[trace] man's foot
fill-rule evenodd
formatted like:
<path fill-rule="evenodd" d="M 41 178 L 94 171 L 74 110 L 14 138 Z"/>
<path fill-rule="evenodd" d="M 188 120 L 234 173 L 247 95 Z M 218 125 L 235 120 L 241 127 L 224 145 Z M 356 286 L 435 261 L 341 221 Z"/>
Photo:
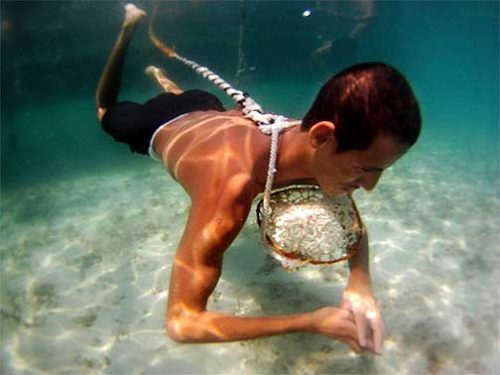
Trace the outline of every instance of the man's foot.
<path fill-rule="evenodd" d="M 162 69 L 152 66 L 148 66 L 145 70 L 146 75 L 147 75 L 167 93 L 172 93 L 177 95 L 182 94 L 183 90 L 177 86 L 174 82 L 167 78 L 165 73 Z"/>
<path fill-rule="evenodd" d="M 133 25 L 140 21 L 145 15 L 146 17 L 146 12 L 141 9 L 137 8 L 134 4 L 130 3 L 126 5 L 125 4 L 125 9 L 126 13 L 125 18 L 124 25 L 128 26 L 129 25 Z"/>

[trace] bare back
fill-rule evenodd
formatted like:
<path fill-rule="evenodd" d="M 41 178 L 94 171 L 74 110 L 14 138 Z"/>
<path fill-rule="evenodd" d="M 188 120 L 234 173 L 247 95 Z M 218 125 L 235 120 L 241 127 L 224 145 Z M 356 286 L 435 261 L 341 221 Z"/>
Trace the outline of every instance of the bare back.
<path fill-rule="evenodd" d="M 204 196 L 211 195 L 210 191 L 217 193 L 232 187 L 237 190 L 252 195 L 251 200 L 261 190 L 264 183 L 270 142 L 269 137 L 261 133 L 253 122 L 243 117 L 240 111 L 233 110 L 224 112 L 208 111 L 191 113 L 177 120 L 163 128 L 155 138 L 154 147 L 169 172 L 184 188 L 193 200 L 197 200 Z"/>

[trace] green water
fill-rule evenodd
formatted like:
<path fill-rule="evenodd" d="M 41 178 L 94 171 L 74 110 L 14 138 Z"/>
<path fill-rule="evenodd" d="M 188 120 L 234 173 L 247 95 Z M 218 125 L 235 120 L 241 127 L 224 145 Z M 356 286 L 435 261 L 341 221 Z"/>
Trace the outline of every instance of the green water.
<path fill-rule="evenodd" d="M 382 61 L 398 67 L 409 79 L 421 104 L 424 130 L 418 143 L 383 179 L 373 193 L 357 193 L 356 198 L 370 233 L 374 284 L 384 312 L 387 331 L 384 356 L 376 358 L 352 358 L 342 345 L 312 335 L 293 335 L 243 343 L 186 347 L 167 340 L 162 328 L 170 265 L 188 208 L 188 199 L 159 165 L 115 142 L 102 132 L 95 116 L 94 89 L 122 21 L 124 2 L 104 1 L 31 2 L 1 1 L 1 174 L 2 208 L 1 237 L 2 373 L 153 373 L 498 373 L 498 300 L 498 254 L 499 198 L 499 4 L 493 1 L 427 2 L 349 2 L 191 1 L 162 3 L 156 27 L 157 34 L 177 47 L 178 52 L 210 68 L 248 92 L 268 110 L 299 118 L 305 113 L 322 83 L 338 70 L 357 62 Z M 270 268 L 259 246 L 255 225 L 251 219 L 227 256 L 227 264 L 212 305 L 228 312 L 247 314 L 291 313 L 338 302 L 346 274 L 345 269 L 291 275 Z M 218 94 L 217 90 L 177 62 L 167 61 L 149 44 L 145 25 L 138 29 L 127 56 L 121 99 L 145 101 L 158 92 L 142 72 L 147 65 L 159 65 L 184 88 L 202 88 Z M 246 69 L 236 78 L 239 50 L 243 53 Z M 332 48 L 319 55 L 312 52 L 333 40 Z M 136 3 L 151 14 L 152 2 Z M 245 29 L 241 45 L 238 38 L 241 25 Z M 311 16 L 301 16 L 309 8 Z"/>
<path fill-rule="evenodd" d="M 421 103 L 424 117 L 424 135 L 444 137 L 444 148 L 454 140 L 479 139 L 478 144 L 472 145 L 471 152 L 487 149 L 489 158 L 495 159 L 498 136 L 498 4 L 494 2 L 394 2 L 374 3 L 369 17 L 355 41 L 332 50 L 316 59 L 312 58 L 312 52 L 326 41 L 346 38 L 357 24 L 351 18 L 332 15 L 326 11 L 348 14 L 362 14 L 362 4 L 297 2 L 261 2 L 173 2 L 161 8 L 157 26 L 158 35 L 177 46 L 180 52 L 210 67 L 232 82 L 237 82 L 270 110 L 300 118 L 308 107 L 321 83 L 338 69 L 356 62 L 374 60 L 387 62 L 401 69 L 413 84 Z M 6 187 L 103 168 L 134 162 L 121 147 L 116 147 L 100 133 L 94 114 L 93 98 L 96 83 L 121 22 L 120 2 L 26 2 L 4 1 L 2 7 L 2 185 Z M 177 62 L 167 61 L 149 44 L 143 27 L 138 32 L 129 53 L 124 79 L 122 99 L 142 101 L 155 94 L 155 89 L 144 77 L 143 70 L 149 63 L 165 67 L 185 87 L 211 87 Z M 247 68 L 238 80 L 234 77 L 238 61 L 239 24 L 244 24 L 243 50 Z M 304 8 L 313 10 L 309 17 L 300 16 Z M 152 9 L 152 4 L 144 3 L 144 9 Z"/>

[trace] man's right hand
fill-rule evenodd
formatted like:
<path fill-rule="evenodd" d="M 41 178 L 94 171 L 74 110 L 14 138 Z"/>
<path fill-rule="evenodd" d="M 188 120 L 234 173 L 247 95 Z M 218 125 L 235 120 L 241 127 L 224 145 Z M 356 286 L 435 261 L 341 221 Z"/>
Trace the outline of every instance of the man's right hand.
<path fill-rule="evenodd" d="M 349 310 L 332 307 L 324 307 L 313 312 L 315 321 L 315 332 L 345 343 L 354 351 L 357 353 L 362 353 L 363 349 L 359 344 L 354 316 Z"/>

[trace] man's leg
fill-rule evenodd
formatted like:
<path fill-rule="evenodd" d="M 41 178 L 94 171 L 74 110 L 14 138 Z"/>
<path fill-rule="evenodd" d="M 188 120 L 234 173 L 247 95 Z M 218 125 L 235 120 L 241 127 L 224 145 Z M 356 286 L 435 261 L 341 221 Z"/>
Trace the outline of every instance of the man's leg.
<path fill-rule="evenodd" d="M 183 91 L 177 84 L 166 77 L 165 72 L 161 69 L 154 66 L 148 66 L 145 70 L 146 75 L 147 75 L 162 89 L 166 92 L 178 95 L 183 93 Z"/>
<path fill-rule="evenodd" d="M 122 70 L 126 51 L 138 22 L 147 14 L 132 4 L 127 4 L 125 7 L 126 12 L 122 27 L 114 47 L 109 57 L 99 82 L 96 93 L 97 118 L 101 121 L 108 108 L 116 103 L 120 87 Z"/>
<path fill-rule="evenodd" d="M 172 93 L 178 95 L 183 93 L 183 90 L 177 86 L 174 82 L 167 78 L 163 70 L 153 66 L 146 67 L 145 73 L 163 90 L 168 93 Z M 152 42 L 166 57 L 171 58 L 175 55 L 175 51 L 165 45 L 155 34 L 153 25 L 156 15 L 158 11 L 159 3 L 157 2 L 154 9 L 153 13 L 150 19 L 148 30 L 149 37 Z"/>

